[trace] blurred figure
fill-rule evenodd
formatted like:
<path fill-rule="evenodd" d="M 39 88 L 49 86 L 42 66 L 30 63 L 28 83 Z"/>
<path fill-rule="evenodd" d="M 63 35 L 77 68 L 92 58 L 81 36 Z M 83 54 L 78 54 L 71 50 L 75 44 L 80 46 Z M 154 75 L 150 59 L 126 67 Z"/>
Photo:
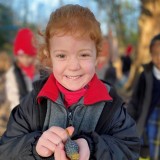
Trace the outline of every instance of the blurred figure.
<path fill-rule="evenodd" d="M 109 37 L 107 36 L 103 36 L 102 45 L 102 49 L 99 55 L 98 54 L 97 63 L 96 72 L 98 76 L 100 79 L 104 79 L 104 77 L 105 71 L 108 66 L 108 62 L 110 58 L 110 46 Z"/>
<path fill-rule="evenodd" d="M 7 98 L 10 103 L 10 109 L 13 109 L 18 103 L 19 105 L 19 100 L 23 97 L 30 91 L 32 90 L 32 82 L 36 79 L 37 79 L 38 74 L 36 74 L 35 61 L 37 51 L 34 45 L 35 38 L 33 32 L 28 28 L 24 28 L 19 30 L 15 39 L 13 49 L 15 61 L 14 62 L 10 69 L 7 71 L 6 76 L 6 81 L 5 85 L 6 90 Z"/>
<path fill-rule="evenodd" d="M 114 86 L 116 83 L 117 82 L 116 69 L 113 65 L 113 63 L 114 62 L 110 61 L 107 69 L 106 70 L 104 78 L 105 82 L 106 81 L 110 84 Z"/>
<path fill-rule="evenodd" d="M 131 66 L 132 62 L 131 55 L 133 51 L 133 49 L 132 45 L 128 45 L 125 51 L 125 54 L 121 56 L 120 57 L 119 62 L 119 66 L 115 66 L 118 64 L 115 63 L 114 65 L 117 71 L 116 70 L 117 78 L 117 88 L 121 88 L 120 89 L 124 86 L 124 84 L 127 82 Z"/>
<path fill-rule="evenodd" d="M 96 72 L 99 78 L 103 80 L 106 80 L 106 71 L 109 71 L 109 75 L 110 75 L 107 80 L 107 82 L 112 82 L 112 79 L 115 78 L 114 75 L 116 73 L 111 73 L 116 71 L 113 70 L 116 68 L 113 68 L 112 63 L 117 57 L 118 55 L 118 44 L 117 39 L 112 35 L 112 31 L 110 28 L 108 34 L 109 35 L 103 36 L 102 47 L 102 49 L 98 57 L 97 61 L 97 65 Z M 113 78 L 112 76 L 113 74 Z"/>
<path fill-rule="evenodd" d="M 157 34 L 151 41 L 150 46 L 150 50 L 152 61 L 148 64 L 144 66 L 144 71 L 141 73 L 134 90 L 130 101 L 128 105 L 128 111 L 132 117 L 136 120 L 137 124 L 137 127 L 139 134 L 142 138 L 142 140 L 141 157 L 145 158 L 149 157 L 153 160 L 160 160 L 160 34 Z"/>
<path fill-rule="evenodd" d="M 133 52 L 133 47 L 130 45 L 128 45 L 125 51 L 125 54 L 121 56 L 115 60 L 113 61 L 111 60 L 105 74 L 105 80 L 114 86 L 118 89 L 121 89 L 125 83 L 128 79 L 129 74 L 131 65 L 132 63 L 131 56 L 132 50 Z"/>
<path fill-rule="evenodd" d="M 125 55 L 123 55 L 119 58 L 121 58 L 122 66 L 122 72 L 124 76 L 128 79 L 129 74 L 132 62 L 131 55 L 133 51 L 133 49 L 132 45 L 128 45 L 125 52 Z"/>

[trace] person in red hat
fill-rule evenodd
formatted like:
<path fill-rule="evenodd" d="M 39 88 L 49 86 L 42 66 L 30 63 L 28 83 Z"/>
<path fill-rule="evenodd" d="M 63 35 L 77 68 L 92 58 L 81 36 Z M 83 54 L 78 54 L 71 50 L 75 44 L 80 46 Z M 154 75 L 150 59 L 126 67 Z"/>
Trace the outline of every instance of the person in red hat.
<path fill-rule="evenodd" d="M 10 103 L 11 110 L 12 108 L 19 104 L 19 100 L 23 97 L 30 91 L 32 90 L 32 82 L 36 79 L 37 79 L 38 74 L 36 74 L 35 61 L 36 56 L 37 52 L 35 45 L 34 46 L 35 38 L 33 32 L 28 28 L 23 28 L 18 31 L 14 41 L 13 49 L 14 57 L 14 62 L 10 69 L 7 71 L 6 76 L 5 89 L 6 87 L 6 94 L 7 98 Z"/>

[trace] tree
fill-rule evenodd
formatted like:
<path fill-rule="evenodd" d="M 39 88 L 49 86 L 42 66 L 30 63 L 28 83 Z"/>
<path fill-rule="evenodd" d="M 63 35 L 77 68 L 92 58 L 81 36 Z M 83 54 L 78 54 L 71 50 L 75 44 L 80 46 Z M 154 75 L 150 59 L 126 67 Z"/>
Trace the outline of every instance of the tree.
<path fill-rule="evenodd" d="M 15 35 L 16 34 L 18 29 L 22 27 L 29 27 L 33 29 L 34 30 L 36 30 L 36 24 L 30 23 L 29 24 L 27 17 L 28 19 L 28 1 L 24 1 L 24 2 L 19 4 L 22 11 L 24 8 L 24 13 L 22 17 L 19 18 L 18 15 L 20 11 L 19 9 L 15 10 L 12 5 L 11 7 L 8 2 L 7 4 L 7 1 L 2 2 L 4 3 L 0 3 L 0 46 L 1 50 L 6 50 L 10 52 L 12 49 L 13 42 Z"/>
<path fill-rule="evenodd" d="M 160 33 L 160 0 L 141 0 L 141 12 L 138 23 L 139 27 L 139 35 L 137 48 L 136 57 L 134 62 L 132 66 L 128 82 L 126 84 L 125 88 L 129 90 L 133 84 L 136 76 L 141 70 L 141 65 L 149 62 L 150 60 L 149 45 L 151 40 L 153 36 L 159 33 Z"/>
<path fill-rule="evenodd" d="M 119 45 L 121 49 L 122 46 L 122 48 L 124 47 L 129 43 L 136 45 L 138 36 L 137 32 L 138 26 L 137 28 L 137 23 L 134 23 L 136 22 L 132 20 L 138 15 L 135 14 L 137 10 L 137 8 L 127 1 L 112 0 L 95 0 L 97 3 L 99 7 L 99 11 L 101 9 L 105 10 L 106 14 L 106 20 L 108 24 L 108 28 L 110 28 L 115 32 L 118 39 Z"/>
<path fill-rule="evenodd" d="M 13 17 L 13 13 L 12 9 L 8 7 L 1 4 L 0 5 L 0 48 L 2 49 L 4 48 L 6 43 L 11 43 L 13 39 L 14 34 L 14 30 L 17 28 L 14 26 Z"/>

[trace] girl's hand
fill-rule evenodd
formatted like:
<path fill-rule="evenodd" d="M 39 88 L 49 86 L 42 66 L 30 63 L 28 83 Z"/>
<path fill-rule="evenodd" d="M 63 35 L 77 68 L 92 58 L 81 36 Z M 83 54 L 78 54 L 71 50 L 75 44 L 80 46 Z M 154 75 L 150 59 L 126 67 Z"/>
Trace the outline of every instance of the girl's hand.
<path fill-rule="evenodd" d="M 90 152 L 88 144 L 86 140 L 82 138 L 75 140 L 79 147 L 79 152 L 80 156 L 79 160 L 89 160 L 90 154 Z M 58 145 L 57 147 L 56 145 L 54 156 L 55 160 L 69 160 L 66 156 L 66 154 L 64 150 L 64 146 L 62 147 Z"/>
<path fill-rule="evenodd" d="M 89 160 L 90 154 L 90 150 L 87 142 L 84 138 L 80 138 L 80 139 L 75 140 L 79 147 L 79 148 L 80 159 L 78 160 Z"/>
<path fill-rule="evenodd" d="M 58 145 L 55 149 L 55 151 L 54 156 L 55 160 L 69 160 L 66 156 L 65 149 L 64 151 L 64 146 L 62 147 Z"/>
<path fill-rule="evenodd" d="M 68 137 L 68 134 L 65 129 L 64 129 L 60 127 L 54 126 L 45 131 L 39 139 L 36 146 L 36 150 L 39 155 L 43 157 L 48 157 L 52 155 L 55 151 L 55 150 L 58 145 L 58 151 L 59 153 L 59 149 L 64 150 L 64 144 Z M 72 127 L 68 127 L 67 129 L 70 135 L 72 135 L 74 130 L 75 129 L 71 126 Z"/>

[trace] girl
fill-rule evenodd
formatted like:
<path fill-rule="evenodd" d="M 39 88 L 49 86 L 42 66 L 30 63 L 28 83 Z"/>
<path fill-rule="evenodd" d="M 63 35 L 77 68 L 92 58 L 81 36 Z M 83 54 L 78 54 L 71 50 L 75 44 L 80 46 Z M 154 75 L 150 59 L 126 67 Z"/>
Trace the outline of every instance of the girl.
<path fill-rule="evenodd" d="M 39 54 L 41 62 L 52 69 L 52 73 L 47 77 L 35 83 L 34 89 L 12 112 L 7 130 L 0 141 L 0 159 L 25 159 L 29 160 L 34 159 L 45 159 L 68 160 L 65 151 L 64 146 L 68 136 L 66 129 L 78 145 L 79 149 L 80 160 L 96 159 L 97 160 L 134 160 L 139 158 L 139 139 L 136 133 L 136 128 L 134 120 L 126 113 L 123 102 L 111 87 L 97 78 L 95 71 L 97 61 L 97 57 L 100 51 L 100 46 L 102 39 L 100 25 L 91 11 L 87 8 L 76 5 L 66 5 L 56 10 L 51 15 L 44 34 L 45 43 L 41 45 Z"/>

